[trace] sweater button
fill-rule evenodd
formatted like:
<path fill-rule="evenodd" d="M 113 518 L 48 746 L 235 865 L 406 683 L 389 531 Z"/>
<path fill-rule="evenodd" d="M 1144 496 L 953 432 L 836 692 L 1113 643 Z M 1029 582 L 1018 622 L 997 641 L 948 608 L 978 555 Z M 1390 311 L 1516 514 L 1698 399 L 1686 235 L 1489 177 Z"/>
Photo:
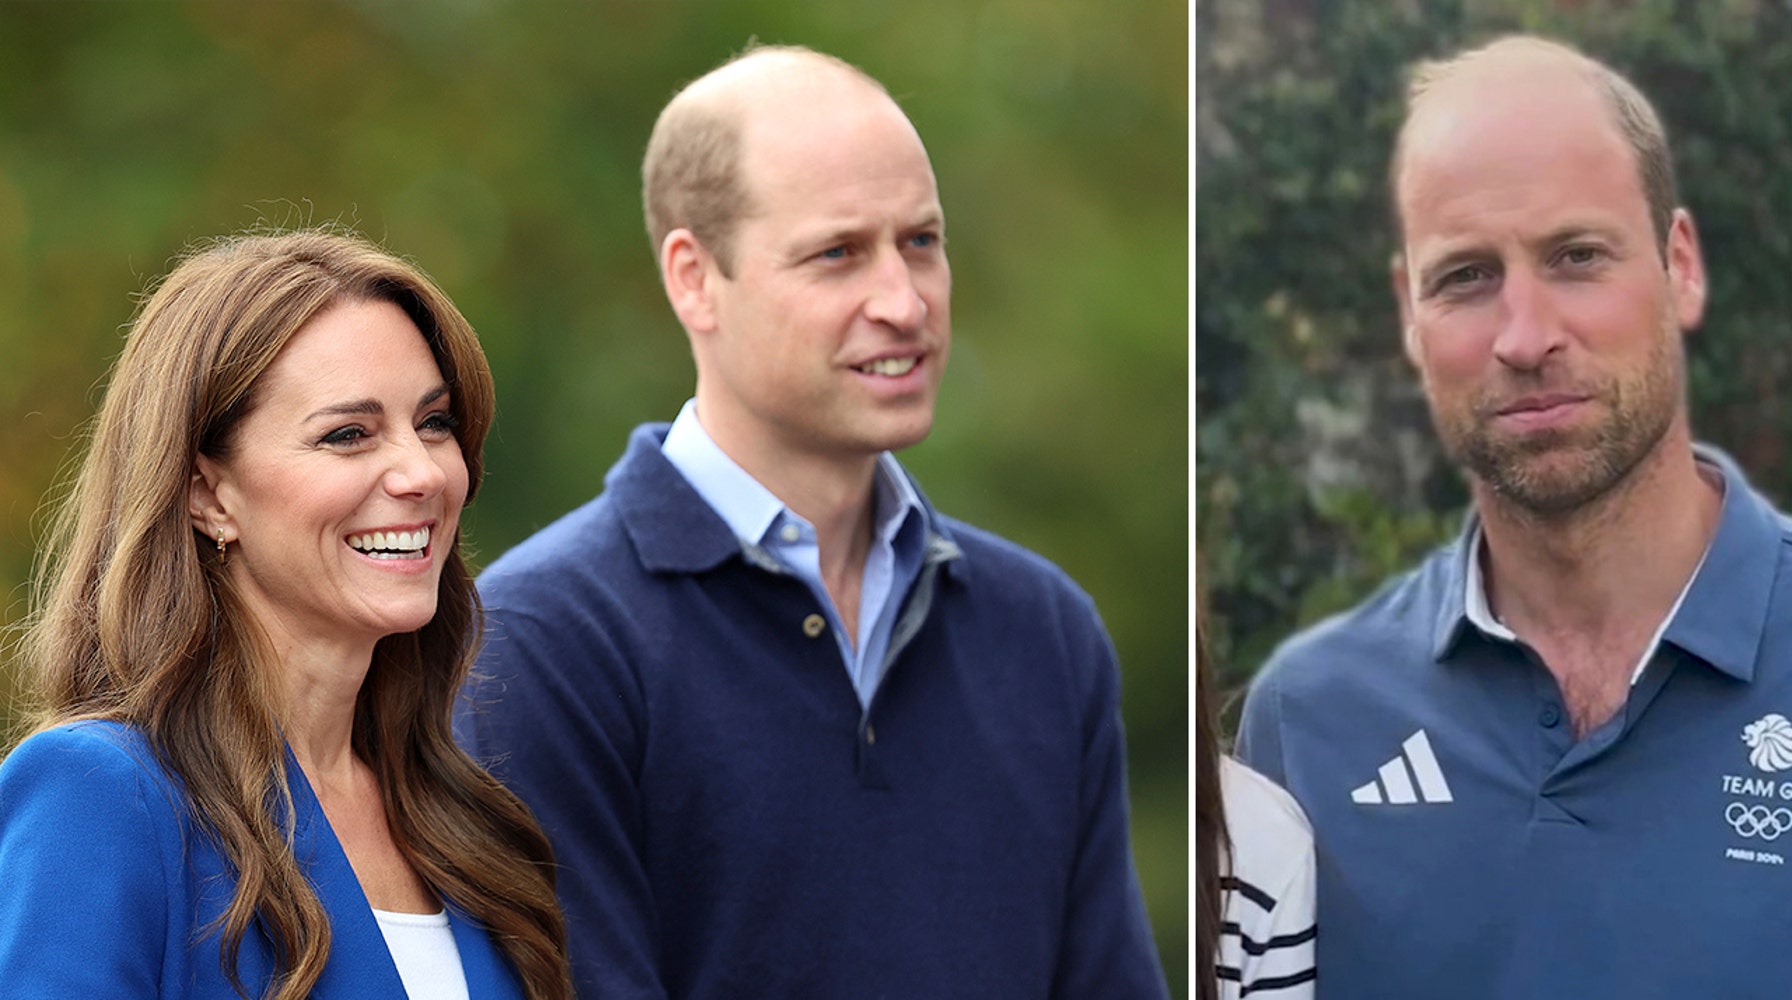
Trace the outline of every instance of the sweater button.
<path fill-rule="evenodd" d="M 821 615 L 812 613 L 803 619 L 802 628 L 805 635 L 812 639 L 820 636 L 826 627 L 826 621 Z"/>
<path fill-rule="evenodd" d="M 866 741 L 868 745 L 876 745 L 876 735 L 874 726 L 867 725 L 866 730 Z"/>

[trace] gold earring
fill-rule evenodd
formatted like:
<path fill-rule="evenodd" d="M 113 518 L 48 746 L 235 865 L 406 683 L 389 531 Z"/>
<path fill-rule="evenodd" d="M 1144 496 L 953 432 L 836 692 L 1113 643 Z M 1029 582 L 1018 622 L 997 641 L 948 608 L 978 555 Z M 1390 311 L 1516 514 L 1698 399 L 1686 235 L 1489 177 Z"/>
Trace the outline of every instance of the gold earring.
<path fill-rule="evenodd" d="M 227 561 L 228 557 L 227 550 L 227 546 L 224 529 L 220 529 L 217 538 L 217 550 L 221 564 Z"/>

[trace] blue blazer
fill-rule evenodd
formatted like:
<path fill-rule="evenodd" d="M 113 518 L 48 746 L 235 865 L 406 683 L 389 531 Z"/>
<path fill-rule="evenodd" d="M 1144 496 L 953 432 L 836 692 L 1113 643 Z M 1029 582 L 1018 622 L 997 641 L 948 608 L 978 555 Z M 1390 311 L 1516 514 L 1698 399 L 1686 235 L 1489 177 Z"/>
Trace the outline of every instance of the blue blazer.
<path fill-rule="evenodd" d="M 237 883 L 211 837 L 197 826 L 179 782 L 159 764 L 140 731 L 116 722 L 81 722 L 36 733 L 0 763 L 0 991 L 19 997 L 174 997 L 238 999 L 220 964 L 222 936 L 216 925 Z M 330 919 L 333 941 L 326 966 L 312 996 L 319 998 L 403 998 L 407 996 L 369 904 L 307 780 L 288 753 L 287 770 L 296 812 L 294 851 Z M 523 997 L 510 965 L 481 925 L 449 905 L 450 922 L 472 999 Z M 251 995 L 258 995 L 271 978 L 272 954 L 268 940 L 251 927 L 239 952 L 238 973 Z"/>

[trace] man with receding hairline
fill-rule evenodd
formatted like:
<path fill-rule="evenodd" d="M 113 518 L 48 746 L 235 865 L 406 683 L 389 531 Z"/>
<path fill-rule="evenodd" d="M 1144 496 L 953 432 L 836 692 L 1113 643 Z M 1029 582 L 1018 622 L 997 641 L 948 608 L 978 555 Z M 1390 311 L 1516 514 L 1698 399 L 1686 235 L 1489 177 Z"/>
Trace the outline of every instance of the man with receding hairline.
<path fill-rule="evenodd" d="M 555 847 L 577 986 L 588 997 L 1159 998 L 1165 994 L 1129 849 L 1114 651 L 1087 595 L 1043 558 L 934 511 L 891 453 L 926 436 L 951 342 L 944 216 L 927 153 L 909 120 L 876 80 L 838 59 L 795 47 L 757 47 L 687 86 L 663 110 L 644 156 L 644 211 L 666 293 L 692 347 L 697 389 L 673 423 L 638 427 L 600 496 L 497 560 L 480 578 L 489 638 L 457 732 L 536 812 Z"/>
<path fill-rule="evenodd" d="M 1792 953 L 1783 944 L 1792 915 L 1792 813 L 1773 774 L 1792 765 L 1791 529 L 1724 454 L 1693 442 L 1687 413 L 1683 338 L 1703 316 L 1707 279 L 1692 216 L 1677 203 L 1665 133 L 1647 99 L 1612 69 L 1554 41 L 1515 36 L 1416 70 L 1390 175 L 1402 248 L 1391 269 L 1408 358 L 1418 370 L 1440 440 L 1468 479 L 1473 508 L 1462 535 L 1356 608 L 1287 641 L 1254 681 L 1241 721 L 1240 756 L 1293 791 L 1313 822 L 1319 862 L 1317 967 L 1328 996 L 1409 998 L 1780 996 L 1792 981 Z"/>

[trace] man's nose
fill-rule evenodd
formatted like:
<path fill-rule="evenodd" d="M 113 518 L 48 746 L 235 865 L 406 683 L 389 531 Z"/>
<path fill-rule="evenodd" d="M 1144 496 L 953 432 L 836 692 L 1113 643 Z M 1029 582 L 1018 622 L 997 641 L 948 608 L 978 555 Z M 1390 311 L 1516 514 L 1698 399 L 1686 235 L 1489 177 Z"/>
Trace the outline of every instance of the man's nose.
<path fill-rule="evenodd" d="M 1520 370 L 1533 370 L 1541 366 L 1549 355 L 1562 347 L 1566 339 L 1561 317 L 1547 282 L 1527 270 L 1513 269 L 1508 271 L 1501 288 L 1502 322 L 1493 347 L 1494 356 L 1507 367 Z"/>
<path fill-rule="evenodd" d="M 909 262 L 899 251 L 892 249 L 883 254 L 872 274 L 873 283 L 865 309 L 868 318 L 903 331 L 917 330 L 928 315 L 928 307 L 917 287 Z"/>

